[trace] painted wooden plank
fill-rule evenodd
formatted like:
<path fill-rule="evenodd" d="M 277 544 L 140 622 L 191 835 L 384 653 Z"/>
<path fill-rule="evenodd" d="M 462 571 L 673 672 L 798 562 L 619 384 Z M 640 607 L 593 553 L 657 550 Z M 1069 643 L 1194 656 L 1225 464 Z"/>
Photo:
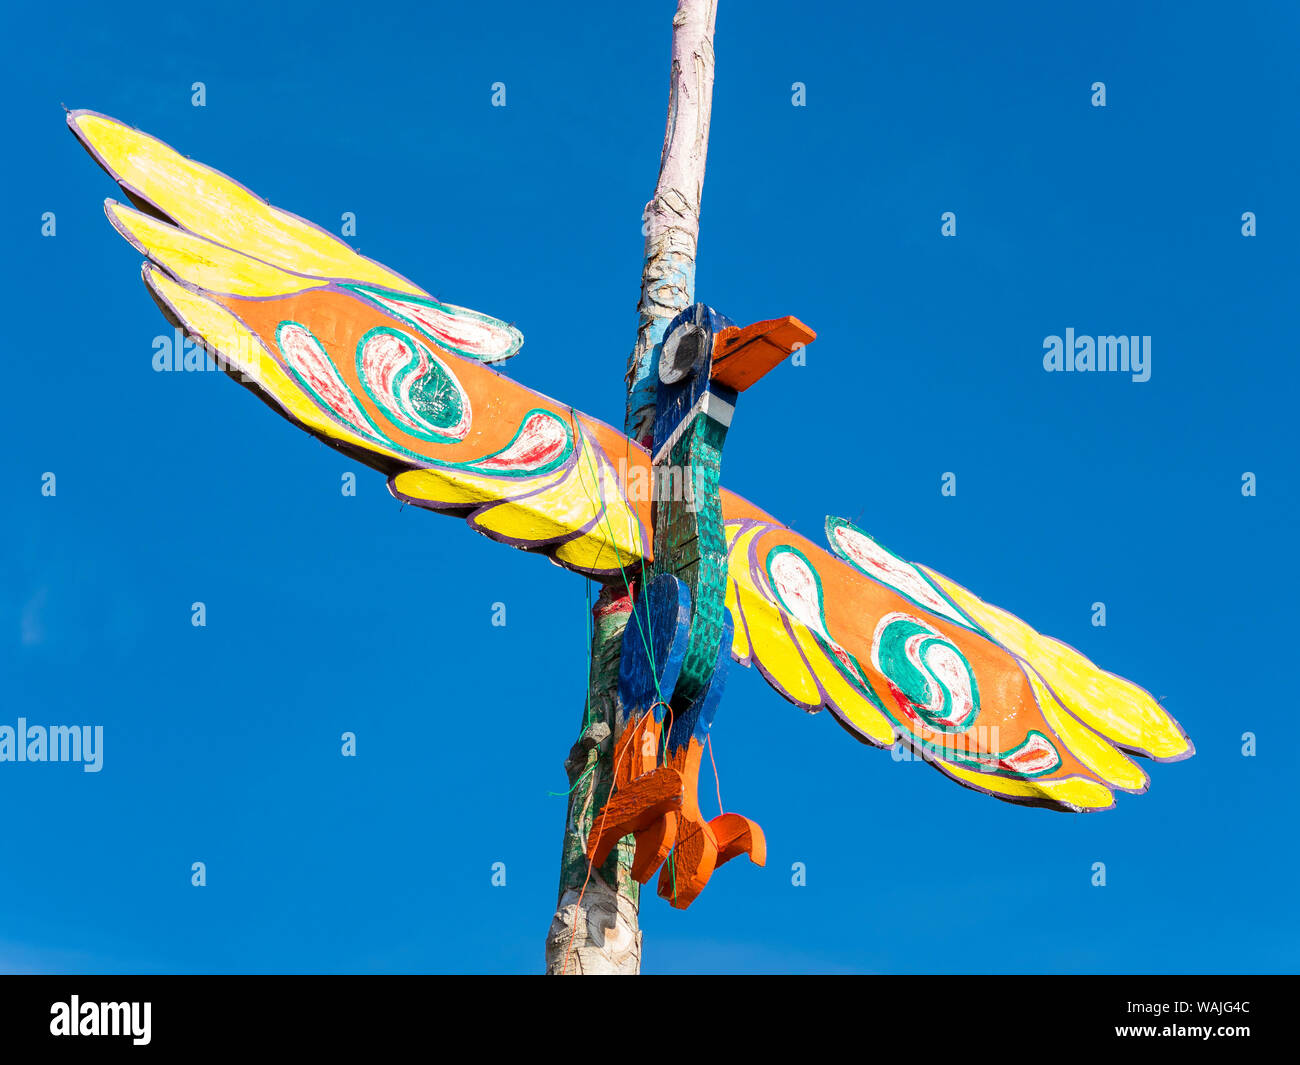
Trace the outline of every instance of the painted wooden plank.
<path fill-rule="evenodd" d="M 450 349 L 458 346 L 419 312 L 426 294 L 388 269 L 359 256 L 331 235 L 262 202 L 237 183 L 110 119 L 74 112 L 72 128 L 135 203 L 156 206 L 179 226 L 110 204 L 114 225 L 150 258 L 144 277 L 165 315 L 208 345 L 241 383 L 317 438 L 386 474 L 397 497 L 465 518 L 478 532 L 598 577 L 617 580 L 654 561 L 650 498 L 628 486 L 652 484 L 650 454 L 639 443 Z M 1194 748 L 1175 720 L 1148 693 L 926 568 L 891 563 L 836 526 L 833 555 L 730 492 L 718 491 L 728 561 L 721 582 L 734 601 L 733 653 L 798 706 L 829 709 L 855 736 L 879 746 L 903 743 L 957 782 L 1010 801 L 1073 810 L 1109 809 L 1118 790 L 1144 792 L 1148 779 L 1129 754 L 1170 762 L 1191 756 Z M 943 689 L 975 711 L 951 720 L 933 700 Z"/>
<path fill-rule="evenodd" d="M 782 318 L 759 322 L 743 328 L 734 326 L 721 330 L 716 337 L 711 376 L 713 380 L 726 385 L 739 392 L 747 389 L 780 364 L 799 347 L 805 347 L 816 339 L 816 333 L 797 318 L 787 316 Z"/>

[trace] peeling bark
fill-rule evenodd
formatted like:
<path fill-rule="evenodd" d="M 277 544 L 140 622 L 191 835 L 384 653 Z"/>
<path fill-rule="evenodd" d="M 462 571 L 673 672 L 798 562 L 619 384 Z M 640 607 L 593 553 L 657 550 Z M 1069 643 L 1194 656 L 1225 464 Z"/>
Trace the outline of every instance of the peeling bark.
<path fill-rule="evenodd" d="M 693 302 L 700 208 L 707 156 L 715 63 L 713 46 L 717 0 L 680 0 L 674 21 L 670 94 L 665 135 L 655 196 L 645 207 L 646 235 L 637 339 L 626 370 L 627 400 L 625 431 L 642 444 L 649 443 L 653 422 L 658 347 L 669 321 Z"/>

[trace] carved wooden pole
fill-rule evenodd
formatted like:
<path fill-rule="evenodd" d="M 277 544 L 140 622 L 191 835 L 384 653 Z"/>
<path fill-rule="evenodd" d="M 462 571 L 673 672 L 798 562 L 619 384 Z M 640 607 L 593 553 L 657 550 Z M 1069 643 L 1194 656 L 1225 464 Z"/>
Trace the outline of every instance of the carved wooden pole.
<path fill-rule="evenodd" d="M 607 799 L 613 777 L 614 701 L 621 644 L 632 606 L 621 583 L 604 587 L 593 611 L 591 664 L 582 732 L 565 765 L 571 789 L 566 820 L 558 903 L 545 944 L 548 974 L 638 974 L 641 964 L 641 933 L 638 926 L 639 886 L 630 874 L 632 855 L 630 837 L 619 844 L 601 868 L 588 870 L 585 844 L 596 814 Z M 655 194 L 643 213 L 646 234 L 637 339 L 627 367 L 625 432 L 639 442 L 648 444 L 652 435 L 660 344 L 669 321 L 694 302 L 694 282 L 700 208 L 707 153 L 714 72 L 713 45 L 717 0 L 679 0 L 673 23 L 672 58 L 666 130 Z"/>
<path fill-rule="evenodd" d="M 670 91 L 665 138 L 655 195 L 644 211 L 646 236 L 637 342 L 628 363 L 625 429 L 633 439 L 647 445 L 652 434 L 659 345 L 670 320 L 693 303 L 700 209 L 707 156 L 715 62 L 713 44 L 717 0 L 680 0 L 674 21 Z"/>

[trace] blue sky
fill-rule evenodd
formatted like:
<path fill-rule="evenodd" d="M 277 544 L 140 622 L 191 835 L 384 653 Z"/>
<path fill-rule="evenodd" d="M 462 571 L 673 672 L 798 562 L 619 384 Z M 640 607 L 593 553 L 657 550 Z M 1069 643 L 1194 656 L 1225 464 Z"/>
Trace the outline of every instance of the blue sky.
<path fill-rule="evenodd" d="M 546 4 L 132 5 L 128 17 L 101 4 L 27 5 L 11 14 L 3 65 L 10 147 L 4 178 L 9 393 L 0 533 L 0 720 L 104 725 L 104 770 L 0 763 L 0 971 L 539 971 L 557 880 L 566 753 L 583 714 L 587 588 L 580 578 L 391 500 L 381 479 L 301 434 L 219 375 L 153 373 L 153 338 L 168 332 L 100 205 L 115 189 L 66 132 L 60 103 L 122 117 L 326 228 L 355 211 L 358 247 L 445 298 L 517 322 L 528 338 L 513 377 L 617 424 L 639 285 L 642 206 L 652 193 L 663 130 L 672 4 Z M 724 0 L 696 295 L 739 322 L 794 313 L 819 331 L 805 367 L 784 366 L 743 398 L 724 462 L 724 483 L 816 538 L 827 512 L 849 516 L 902 556 L 927 563 L 1162 697 L 1198 746 L 1190 762 L 1152 767 L 1152 790 L 1100 815 L 1067 816 L 1001 804 L 851 741 L 826 714 L 806 718 L 747 670 L 734 673 L 713 730 L 724 800 L 766 828 L 769 866 L 728 865 L 686 914 L 646 897 L 644 971 L 1046 972 L 1295 971 L 1300 935 L 1294 906 L 1296 798 L 1281 725 L 1293 711 L 1296 489 L 1297 71 L 1300 13 L 1290 4 L 809 4 Z M 1066 331 L 1151 335 L 1152 379 L 1043 372 L 1043 338 Z M 358 734 L 358 758 L 338 756 L 342 731 Z M 190 887 L 191 862 L 207 863 L 208 887 Z M 957 237 L 940 237 L 942 212 L 957 213 Z M 207 603 L 207 627 L 189 624 L 193 601 Z M 1091 107 L 1092 82 L 1106 82 L 1107 107 Z M 356 498 L 338 491 L 346 471 L 359 473 Z M 206 107 L 190 106 L 192 82 L 206 83 Z M 507 626 L 490 626 L 492 603 L 507 604 Z M 1107 627 L 1091 625 L 1093 602 L 1107 603 Z"/>

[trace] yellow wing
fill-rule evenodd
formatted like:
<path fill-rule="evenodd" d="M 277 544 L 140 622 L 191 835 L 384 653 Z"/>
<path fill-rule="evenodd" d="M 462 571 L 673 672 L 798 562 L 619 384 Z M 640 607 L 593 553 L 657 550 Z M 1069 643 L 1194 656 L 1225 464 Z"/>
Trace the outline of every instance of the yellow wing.
<path fill-rule="evenodd" d="M 398 498 L 463 517 L 482 534 L 547 556 L 560 565 L 599 577 L 635 578 L 648 554 L 649 502 L 627 489 L 650 484 L 648 455 L 623 434 L 504 378 L 489 366 L 518 352 L 523 336 L 510 324 L 439 300 L 320 228 L 259 199 L 240 184 L 129 126 L 94 112 L 76 111 L 67 118 L 73 132 L 138 209 L 108 201 L 107 216 L 121 234 L 147 257 L 143 278 L 164 313 L 273 408 L 318 438 L 385 473 Z M 962 784 L 1012 801 L 1081 811 L 1109 807 L 1115 790 L 1144 791 L 1148 777 L 1128 754 L 1173 761 L 1190 756 L 1193 748 L 1178 725 L 1148 694 L 939 575 L 898 558 L 845 521 L 828 521 L 829 554 L 730 492 L 722 492 L 729 549 L 728 605 L 735 621 L 734 658 L 757 667 L 780 695 L 809 710 L 829 708 L 844 727 L 866 742 L 914 753 Z"/>
<path fill-rule="evenodd" d="M 780 694 L 808 710 L 828 709 L 855 737 L 877 746 L 895 746 L 904 756 L 924 759 L 961 784 L 1012 802 L 1071 810 L 1100 810 L 1114 805 L 1114 791 L 1145 792 L 1149 779 L 1130 753 L 1165 762 L 1190 757 L 1194 748 L 1176 721 L 1143 689 L 1094 665 L 1080 653 L 1047 637 L 932 571 L 907 563 L 845 520 L 829 518 L 826 529 L 833 555 L 733 497 L 727 524 L 731 583 L 727 602 L 737 623 L 732 656 L 757 667 Z"/>
<path fill-rule="evenodd" d="M 517 353 L 524 338 L 514 326 L 478 312 L 437 300 L 397 273 L 357 253 L 332 234 L 260 199 L 239 183 L 125 124 L 94 112 L 74 111 L 68 125 L 97 162 L 115 179 L 137 209 L 109 200 L 105 213 L 122 236 L 148 258 L 143 279 L 165 315 L 205 346 L 217 363 L 283 415 L 325 442 L 388 475 L 391 492 L 402 500 L 464 517 L 477 532 L 527 550 L 541 551 L 563 566 L 596 576 L 618 574 L 621 558 L 640 558 L 649 506 L 629 505 L 618 487 L 617 460 L 631 452 L 624 434 L 519 385 L 489 367 Z"/>

